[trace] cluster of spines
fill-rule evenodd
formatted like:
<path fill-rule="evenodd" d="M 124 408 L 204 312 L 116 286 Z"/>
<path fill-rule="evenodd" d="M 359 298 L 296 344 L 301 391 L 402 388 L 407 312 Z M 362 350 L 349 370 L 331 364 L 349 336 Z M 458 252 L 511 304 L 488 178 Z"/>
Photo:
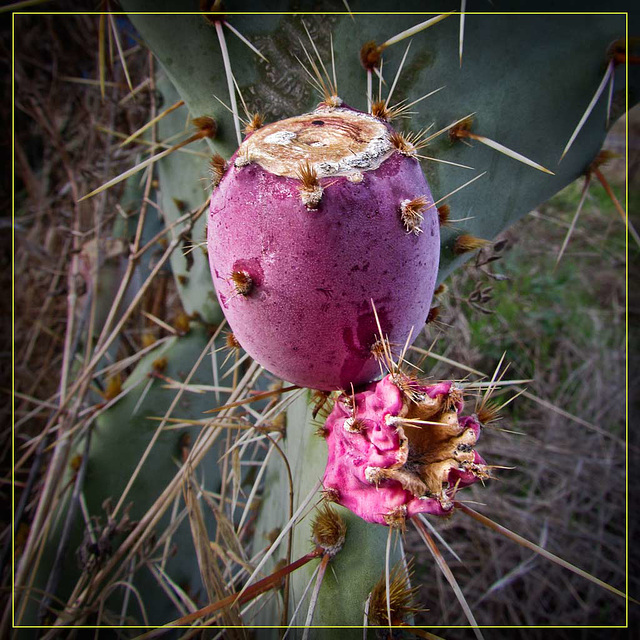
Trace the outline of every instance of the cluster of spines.
<path fill-rule="evenodd" d="M 383 575 L 371 591 L 368 607 L 368 618 L 371 625 L 383 627 L 400 625 L 408 618 L 423 610 L 415 604 L 419 589 L 418 585 L 411 588 L 412 568 L 412 561 L 405 563 L 401 561 L 393 567 L 389 574 L 387 592 L 387 575 Z"/>
<path fill-rule="evenodd" d="M 342 548 L 344 544 L 347 530 L 346 524 L 335 508 L 331 506 L 332 501 L 325 498 L 324 503 L 320 506 L 311 526 L 313 543 L 322 548 L 324 553 L 333 558 Z"/>
<path fill-rule="evenodd" d="M 261 113 L 256 112 L 251 114 L 244 128 L 244 132 L 247 136 L 252 133 L 261 128 L 264 124 L 264 118 Z"/>
<path fill-rule="evenodd" d="M 415 235 L 419 235 L 423 230 L 420 224 L 423 222 L 424 218 L 421 212 L 428 205 L 428 198 L 424 196 L 420 196 L 415 198 L 403 200 L 400 205 L 402 223 L 407 231 Z"/>
<path fill-rule="evenodd" d="M 215 152 L 209 162 L 209 172 L 211 180 L 211 186 L 215 188 L 218 186 L 228 167 L 227 161 L 219 154 Z"/>
<path fill-rule="evenodd" d="M 231 273 L 230 278 L 236 294 L 242 297 L 248 297 L 254 289 L 254 281 L 250 274 L 245 270 L 236 270 Z"/>
<path fill-rule="evenodd" d="M 302 202 L 309 210 L 318 209 L 323 193 L 323 188 L 320 184 L 316 168 L 307 161 L 300 164 L 296 172 L 296 176 L 300 183 L 298 188 Z"/>

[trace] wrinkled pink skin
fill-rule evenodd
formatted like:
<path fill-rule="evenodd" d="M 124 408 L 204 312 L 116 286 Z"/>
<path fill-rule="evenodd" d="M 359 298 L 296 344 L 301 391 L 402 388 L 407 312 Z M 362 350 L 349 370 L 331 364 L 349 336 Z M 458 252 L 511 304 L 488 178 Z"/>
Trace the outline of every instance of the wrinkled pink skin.
<path fill-rule="evenodd" d="M 433 200 L 418 161 L 395 151 L 377 170 L 365 171 L 363 181 L 355 184 L 344 177 L 322 178 L 324 193 L 317 210 L 308 210 L 301 200 L 296 179 L 275 176 L 254 163 L 238 168 L 232 163 L 212 195 L 207 237 L 212 276 L 221 306 L 235 336 L 250 355 L 274 375 L 299 385 L 322 390 L 333 390 L 366 383 L 379 376 L 379 367 L 369 351 L 376 340 L 377 329 L 372 309 L 373 300 L 383 329 L 392 342 L 403 344 L 413 326 L 416 333 L 428 316 L 439 263 L 439 225 L 436 207 L 424 210 L 423 233 L 417 236 L 406 231 L 400 218 L 400 202 L 425 195 L 431 204 Z M 236 293 L 229 275 L 239 270 L 248 272 L 256 286 L 246 298 Z"/>
<path fill-rule="evenodd" d="M 355 395 L 357 418 L 362 418 L 367 426 L 359 433 L 352 433 L 344 428 L 345 421 L 352 415 L 349 407 L 339 400 L 324 425 L 327 431 L 328 459 L 323 481 L 324 490 L 337 490 L 338 503 L 347 508 L 366 521 L 385 525 L 384 516 L 402 507 L 406 507 L 406 518 L 420 513 L 445 516 L 452 508 L 445 509 L 436 498 L 417 498 L 411 492 L 404 490 L 398 481 L 386 479 L 376 486 L 368 481 L 365 475 L 367 467 L 390 468 L 399 461 L 400 436 L 396 427 L 387 425 L 384 418 L 388 415 L 397 416 L 403 407 L 402 394 L 389 375 L 380 381 L 371 384 Z M 450 471 L 448 480 L 450 487 L 454 487 L 459 480 L 458 489 L 474 483 L 478 480 L 472 472 L 460 469 Z M 448 393 L 451 383 L 447 382 L 418 388 L 432 397 Z M 469 427 L 479 436 L 480 425 L 474 415 L 460 418 L 460 434 Z M 484 460 L 475 452 L 475 463 L 484 464 Z"/>

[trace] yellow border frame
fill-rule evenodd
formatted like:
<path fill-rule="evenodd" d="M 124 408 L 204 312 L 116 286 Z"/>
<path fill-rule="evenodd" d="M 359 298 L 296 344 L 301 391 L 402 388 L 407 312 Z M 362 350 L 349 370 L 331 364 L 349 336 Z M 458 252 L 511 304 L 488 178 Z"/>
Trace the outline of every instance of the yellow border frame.
<path fill-rule="evenodd" d="M 14 431 L 15 417 L 15 225 L 15 26 L 15 17 L 21 15 L 200 15 L 204 12 L 116 12 L 94 11 L 71 12 L 11 11 L 12 16 L 11 83 L 12 108 L 11 112 L 12 144 L 11 170 L 12 220 L 11 244 L 12 250 L 12 277 L 11 298 L 12 320 L 12 345 L 11 349 L 12 379 L 11 413 L 12 421 L 12 516 L 11 531 L 12 551 L 11 619 L 12 629 L 160 629 L 165 627 L 137 625 L 112 626 L 106 625 L 62 625 L 58 626 L 32 625 L 15 625 L 15 531 L 13 517 L 15 513 L 15 435 Z M 629 124 L 627 119 L 625 126 L 625 174 L 625 207 L 627 214 L 625 253 L 626 260 L 625 269 L 625 396 L 626 400 L 625 415 L 626 420 L 625 431 L 625 500 L 626 504 L 625 521 L 625 625 L 533 625 L 529 626 L 513 625 L 482 625 L 475 627 L 468 625 L 453 626 L 431 625 L 419 629 L 624 629 L 629 629 L 629 456 L 628 448 L 629 426 L 629 310 L 628 306 L 629 290 L 629 177 L 628 173 L 629 159 Z M 629 111 L 629 63 L 628 59 L 629 13 L 620 11 L 550 12 L 525 11 L 519 12 L 475 12 L 465 11 L 466 15 L 625 15 L 625 32 L 627 51 L 625 66 L 625 106 L 627 116 Z M 226 15 L 352 15 L 346 11 L 322 12 L 239 12 L 227 11 Z M 353 15 L 440 15 L 433 12 L 353 12 Z M 363 626 L 313 626 L 310 628 L 363 629 Z M 258 629 L 282 628 L 278 625 L 259 625 L 248 627 L 227 627 Z M 167 629 L 194 628 L 193 625 L 166 626 Z M 34 0 L 15 4 L 22 7 L 40 3 Z M 390 627 L 368 626 L 372 629 L 386 629 Z M 296 625 L 290 628 L 298 629 L 307 627 Z M 460 11 L 453 11 L 451 15 L 459 15 Z M 399 630 L 407 627 L 392 627 Z"/>

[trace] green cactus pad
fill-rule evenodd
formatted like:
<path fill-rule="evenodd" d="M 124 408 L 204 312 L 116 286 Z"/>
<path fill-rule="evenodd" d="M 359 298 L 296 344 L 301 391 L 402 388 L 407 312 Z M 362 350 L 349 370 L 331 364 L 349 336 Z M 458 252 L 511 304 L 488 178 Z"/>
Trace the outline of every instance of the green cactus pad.
<path fill-rule="evenodd" d="M 189 314 L 197 313 L 206 322 L 214 323 L 222 321 L 222 314 L 212 284 L 205 244 L 207 213 L 206 209 L 189 231 L 187 223 L 175 226 L 172 232 L 172 238 L 182 233 L 186 234 L 183 242 L 177 250 L 173 252 L 170 259 L 172 271 L 184 309 Z M 160 188 L 158 198 L 161 209 L 166 218 L 165 223 L 169 225 L 189 211 L 195 211 L 206 204 L 210 191 L 210 179 L 207 168 L 209 158 L 178 152 L 161 159 L 157 164 Z M 183 108 L 166 115 L 158 124 L 159 139 L 167 139 L 185 128 L 187 110 Z M 177 102 L 180 98 L 171 83 L 162 75 L 158 79 L 157 85 L 165 108 Z M 206 152 L 208 147 L 201 143 L 195 151 Z"/>

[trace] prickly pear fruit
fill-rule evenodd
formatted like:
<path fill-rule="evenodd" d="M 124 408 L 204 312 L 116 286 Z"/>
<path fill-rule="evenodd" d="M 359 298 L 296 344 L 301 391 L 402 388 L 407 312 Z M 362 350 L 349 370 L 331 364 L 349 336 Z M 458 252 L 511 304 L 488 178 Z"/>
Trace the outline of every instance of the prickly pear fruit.
<path fill-rule="evenodd" d="M 352 395 L 342 395 L 337 401 L 325 424 L 323 432 L 328 445 L 328 459 L 323 481 L 326 498 L 346 507 L 367 521 L 394 526 L 402 526 L 406 518 L 422 513 L 444 515 L 453 508 L 452 498 L 456 491 L 488 476 L 485 462 L 473 448 L 479 436 L 480 424 L 476 416 L 460 416 L 463 407 L 462 392 L 451 382 L 423 385 L 398 371 Z"/>
<path fill-rule="evenodd" d="M 268 125 L 248 135 L 226 167 L 212 195 L 208 228 L 208 248 L 213 280 L 221 306 L 242 347 L 267 370 L 291 382 L 314 389 L 333 390 L 371 382 L 380 372 L 371 350 L 376 341 L 376 323 L 372 308 L 372 300 L 391 342 L 404 343 L 413 327 L 420 328 L 428 316 L 439 260 L 439 228 L 437 211 L 413 147 L 383 120 L 342 105 L 337 97 L 332 104 L 322 103 L 314 112 Z"/>

